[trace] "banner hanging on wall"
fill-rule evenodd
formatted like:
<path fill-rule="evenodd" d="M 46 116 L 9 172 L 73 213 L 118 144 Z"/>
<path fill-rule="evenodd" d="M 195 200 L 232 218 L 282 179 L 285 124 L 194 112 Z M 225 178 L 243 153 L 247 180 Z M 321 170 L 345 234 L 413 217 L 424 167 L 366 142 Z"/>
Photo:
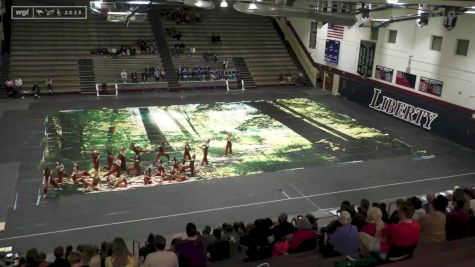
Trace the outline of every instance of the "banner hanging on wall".
<path fill-rule="evenodd" d="M 316 48 L 317 30 L 318 25 L 317 22 L 313 21 L 311 22 L 310 31 L 309 48 L 314 49 Z"/>
<path fill-rule="evenodd" d="M 328 39 L 326 40 L 325 53 L 325 61 L 329 63 L 338 64 L 339 60 L 340 41 Z"/>
<path fill-rule="evenodd" d="M 441 94 L 443 86 L 443 82 L 438 80 L 428 78 L 424 77 L 421 77 L 420 80 L 419 87 L 419 91 L 428 93 L 433 95 L 440 96 L 441 96 Z"/>
<path fill-rule="evenodd" d="M 383 80 L 391 83 L 393 78 L 393 74 L 394 70 L 390 68 L 388 68 L 378 65 L 376 65 L 375 76 L 375 78 Z"/>
<path fill-rule="evenodd" d="M 396 81 L 396 85 L 397 84 L 414 89 L 415 89 L 415 85 L 417 76 L 412 74 L 400 71 L 397 71 Z"/>
<path fill-rule="evenodd" d="M 374 58 L 376 46 L 376 43 L 371 41 L 361 40 L 360 47 L 359 55 L 357 72 L 361 75 L 367 77 L 372 77 L 372 71 L 374 62 Z"/>

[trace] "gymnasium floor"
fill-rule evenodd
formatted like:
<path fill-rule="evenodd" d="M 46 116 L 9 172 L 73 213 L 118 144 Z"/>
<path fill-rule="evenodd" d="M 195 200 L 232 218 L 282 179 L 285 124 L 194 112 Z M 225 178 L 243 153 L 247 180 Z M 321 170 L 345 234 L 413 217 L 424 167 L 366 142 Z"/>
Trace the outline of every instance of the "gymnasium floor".
<path fill-rule="evenodd" d="M 207 224 L 213 225 L 227 221 L 250 221 L 260 217 L 275 217 L 282 211 L 292 214 L 304 213 L 338 206 L 345 199 L 355 202 L 364 197 L 370 200 L 378 200 L 451 189 L 455 186 L 475 186 L 475 152 L 418 128 L 337 97 L 315 90 L 269 88 L 230 94 L 217 90 L 171 93 L 152 93 L 122 94 L 118 97 L 72 96 L 59 96 L 20 100 L 2 99 L 0 122 L 3 126 L 0 156 L 0 200 L 3 206 L 0 211 L 0 222 L 6 220 L 6 230 L 0 233 L 0 246 L 12 245 L 21 250 L 37 246 L 44 250 L 51 250 L 57 244 L 100 243 L 117 235 L 129 240 L 143 241 L 148 232 L 167 234 L 183 232 L 186 222 L 193 221 L 201 228 Z M 44 155 L 46 129 L 48 125 L 47 116 L 63 110 L 97 110 L 105 108 L 115 110 L 133 107 L 153 107 L 159 109 L 165 106 L 188 107 L 192 104 L 239 103 L 244 101 L 247 108 L 260 110 L 259 116 L 264 116 L 286 131 L 282 143 L 291 136 L 303 144 L 298 151 L 285 157 L 293 159 L 278 165 L 271 154 L 265 161 L 254 162 L 252 166 L 263 166 L 256 169 L 243 168 L 240 164 L 226 175 L 204 175 L 193 182 L 95 194 L 84 194 L 76 192 L 38 200 L 38 191 L 41 186 L 40 162 Z M 346 132 L 353 140 L 343 141 L 328 131 L 336 128 L 331 121 L 323 123 L 308 110 L 298 110 L 296 105 L 292 106 L 292 114 L 276 107 L 277 99 L 284 101 L 309 99 L 333 114 L 326 117 L 338 120 L 350 119 L 365 133 L 373 133 L 381 138 L 359 139 Z M 316 152 L 316 157 L 309 160 L 307 149 Z M 247 139 L 240 143 L 250 145 Z M 45 157 L 46 163 L 54 159 Z M 148 136 L 151 143 L 157 141 Z"/>

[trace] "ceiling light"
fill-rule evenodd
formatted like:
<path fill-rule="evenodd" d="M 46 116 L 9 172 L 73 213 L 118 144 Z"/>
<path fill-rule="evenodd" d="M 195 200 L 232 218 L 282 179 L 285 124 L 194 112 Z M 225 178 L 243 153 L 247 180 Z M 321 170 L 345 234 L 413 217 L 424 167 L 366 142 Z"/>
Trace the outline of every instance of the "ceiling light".
<path fill-rule="evenodd" d="M 228 3 L 224 0 L 220 3 L 220 7 L 223 8 L 227 8 L 228 7 Z"/>
<path fill-rule="evenodd" d="M 258 9 L 258 8 L 255 3 L 251 3 L 251 5 L 250 3 L 248 9 L 253 10 Z"/>
<path fill-rule="evenodd" d="M 150 4 L 151 1 L 129 1 L 125 3 L 129 4 L 142 5 L 146 5 Z"/>

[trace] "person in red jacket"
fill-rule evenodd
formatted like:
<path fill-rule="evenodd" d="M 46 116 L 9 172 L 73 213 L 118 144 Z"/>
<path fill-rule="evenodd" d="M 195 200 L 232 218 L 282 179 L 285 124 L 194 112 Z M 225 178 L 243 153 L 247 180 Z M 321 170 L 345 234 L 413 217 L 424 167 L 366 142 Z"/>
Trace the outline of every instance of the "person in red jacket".
<path fill-rule="evenodd" d="M 126 159 L 125 148 L 123 147 L 120 149 L 119 150 L 118 154 L 117 159 L 119 159 L 121 163 L 120 168 L 119 170 L 121 171 L 125 171 L 127 170 L 126 163 Z"/>
<path fill-rule="evenodd" d="M 73 168 L 71 176 L 72 179 L 75 184 L 79 183 L 84 177 L 86 177 L 90 176 L 89 172 L 86 170 L 80 170 L 80 169 L 77 163 L 74 163 L 73 166 Z"/>
<path fill-rule="evenodd" d="M 111 174 L 115 174 L 116 177 L 120 177 L 121 172 L 121 168 L 122 162 L 120 159 L 116 159 L 114 162 L 110 171 L 103 175 L 103 177 L 107 177 L 108 181 Z"/>
<path fill-rule="evenodd" d="M 110 150 L 108 151 L 107 152 L 107 165 L 104 167 L 108 170 L 111 170 L 115 157 Z"/>

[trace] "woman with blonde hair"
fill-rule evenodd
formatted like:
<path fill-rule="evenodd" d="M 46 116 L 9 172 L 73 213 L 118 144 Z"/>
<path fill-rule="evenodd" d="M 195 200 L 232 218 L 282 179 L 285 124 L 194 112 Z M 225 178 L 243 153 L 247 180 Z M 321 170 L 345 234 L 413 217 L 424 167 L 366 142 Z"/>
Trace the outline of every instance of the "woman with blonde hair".
<path fill-rule="evenodd" d="M 367 218 L 366 223 L 361 231 L 358 235 L 359 245 L 361 253 L 366 256 L 371 252 L 375 252 L 383 256 L 386 255 L 389 249 L 389 244 L 386 243 L 386 226 L 382 219 L 383 214 L 380 208 L 376 207 L 371 207 L 367 213 Z"/>
<path fill-rule="evenodd" d="M 117 237 L 113 240 L 112 245 L 112 256 L 106 258 L 105 262 L 105 266 L 108 267 L 138 267 L 138 264 L 134 256 L 130 253 L 129 252 L 125 243 L 123 239 L 119 237 Z"/>

